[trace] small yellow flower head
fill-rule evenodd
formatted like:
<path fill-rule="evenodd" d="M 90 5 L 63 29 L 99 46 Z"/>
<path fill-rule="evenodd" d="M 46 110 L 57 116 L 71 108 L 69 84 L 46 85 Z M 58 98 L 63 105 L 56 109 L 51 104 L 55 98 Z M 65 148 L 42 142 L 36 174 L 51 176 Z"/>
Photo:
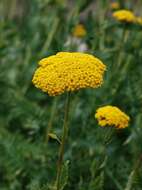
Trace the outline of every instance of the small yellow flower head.
<path fill-rule="evenodd" d="M 115 10 L 120 8 L 120 4 L 117 2 L 112 2 L 110 5 L 111 9 Z"/>
<path fill-rule="evenodd" d="M 115 11 L 113 14 L 113 17 L 117 20 L 123 22 L 131 23 L 135 22 L 135 18 L 136 20 L 135 16 L 132 11 L 126 10 L 117 10 L 119 11 Z"/>
<path fill-rule="evenodd" d="M 35 86 L 43 91 L 47 93 L 51 96 L 59 95 L 65 92 L 66 91 L 73 91 L 85 88 L 96 88 L 100 86 L 103 82 L 103 74 L 106 68 L 106 66 L 97 58 L 92 55 L 76 52 L 72 53 L 66 52 L 60 52 L 55 55 L 42 59 L 39 63 L 40 66 L 36 71 L 33 77 L 32 81 Z"/>
<path fill-rule="evenodd" d="M 109 106 L 105 106 L 97 109 L 95 116 L 95 117 L 98 121 L 99 125 L 103 127 L 107 126 L 111 126 L 116 128 L 119 129 L 128 127 L 128 124 L 130 119 L 128 115 L 127 115 L 118 108 L 117 107 L 108 105 Z"/>
<path fill-rule="evenodd" d="M 86 36 L 87 33 L 85 28 L 84 25 L 80 24 L 79 24 L 74 28 L 73 32 L 73 36 L 76 37 L 81 37 L 79 38 Z"/>
<path fill-rule="evenodd" d="M 136 17 L 136 23 L 140 25 L 142 25 L 142 17 Z"/>

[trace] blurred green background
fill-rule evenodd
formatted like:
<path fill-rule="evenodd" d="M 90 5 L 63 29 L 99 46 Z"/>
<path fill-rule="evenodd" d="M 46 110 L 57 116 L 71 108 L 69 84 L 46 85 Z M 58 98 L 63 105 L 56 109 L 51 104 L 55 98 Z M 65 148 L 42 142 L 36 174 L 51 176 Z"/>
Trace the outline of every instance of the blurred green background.
<path fill-rule="evenodd" d="M 42 58 L 54 54 L 59 51 L 83 51 L 98 56 L 107 66 L 107 71 L 105 75 L 105 81 L 102 87 L 94 90 L 90 89 L 82 90 L 72 94 L 71 100 L 70 119 L 70 126 L 68 142 L 66 146 L 64 167 L 62 177 L 62 189 L 69 190 L 142 190 L 142 83 L 142 27 L 135 24 L 125 25 L 116 22 L 112 17 L 112 11 L 111 3 L 114 1 L 102 0 L 78 0 L 74 1 L 68 0 L 1 0 L 0 3 L 0 190 L 46 190 L 53 189 L 52 185 L 55 179 L 59 144 L 55 139 L 50 138 L 47 147 L 47 135 L 48 127 L 52 119 L 52 114 L 54 111 L 54 117 L 51 132 L 55 134 L 60 138 L 62 131 L 64 103 L 65 94 L 59 97 L 50 97 L 34 87 L 31 81 L 38 62 Z M 131 119 L 129 127 L 123 130 L 116 131 L 110 140 L 105 129 L 99 127 L 94 117 L 95 112 L 98 107 L 108 104 L 115 105 L 127 113 Z M 131 9 L 137 16 L 142 16 L 142 1 L 130 0 L 132 1 L 116 1 L 120 4 L 120 8 Z M 80 23 L 83 24 L 88 34 L 81 38 L 75 37 L 72 32 L 75 26 Z"/>

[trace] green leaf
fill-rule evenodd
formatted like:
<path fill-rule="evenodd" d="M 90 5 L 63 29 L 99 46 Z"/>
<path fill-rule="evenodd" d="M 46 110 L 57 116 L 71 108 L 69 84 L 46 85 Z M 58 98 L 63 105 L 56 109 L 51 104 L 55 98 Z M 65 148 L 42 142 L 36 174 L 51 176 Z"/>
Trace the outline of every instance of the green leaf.
<path fill-rule="evenodd" d="M 89 189 L 102 190 L 103 190 L 104 184 L 104 172 L 101 172 L 100 175 L 91 180 L 90 184 L 89 185 Z"/>
<path fill-rule="evenodd" d="M 52 133 L 49 133 L 48 136 L 52 139 L 57 140 L 61 145 L 61 142 L 59 138 L 58 138 L 56 134 Z"/>
<path fill-rule="evenodd" d="M 64 164 L 62 170 L 61 177 L 60 186 L 60 190 L 64 190 L 64 189 L 68 182 L 68 178 L 69 168 L 69 160 L 67 160 Z"/>

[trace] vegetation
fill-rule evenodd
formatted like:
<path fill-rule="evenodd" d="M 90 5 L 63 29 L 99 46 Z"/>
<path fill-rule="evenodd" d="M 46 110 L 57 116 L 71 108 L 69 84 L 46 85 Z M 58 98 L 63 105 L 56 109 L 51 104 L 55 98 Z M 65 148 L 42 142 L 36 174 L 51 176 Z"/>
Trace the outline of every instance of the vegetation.
<path fill-rule="evenodd" d="M 59 96 L 53 97 L 36 89 L 32 83 L 32 79 L 38 63 L 42 58 L 47 57 L 61 51 L 81 51 L 97 56 L 107 67 L 107 71 L 105 72 L 104 83 L 100 88 L 94 89 L 84 89 L 71 93 L 70 101 L 69 122 L 69 132 L 65 147 L 64 160 L 61 175 L 60 186 L 60 190 L 142 190 L 142 129 L 141 125 L 142 121 L 142 62 L 142 27 L 141 22 L 122 22 L 113 17 L 114 8 L 110 0 L 101 0 L 97 1 L 89 0 L 79 0 L 73 1 L 69 0 L 0 0 L 0 7 L 0 98 L 0 190 L 56 190 L 55 182 L 57 170 L 58 151 L 61 143 L 62 129 L 64 115 L 65 93 Z M 118 107 L 127 114 L 130 118 L 129 126 L 124 129 L 115 129 L 112 131 L 105 127 L 100 127 L 95 117 L 96 110 L 101 106 L 112 105 Z M 119 0 L 117 9 L 126 9 L 130 10 L 138 17 L 142 17 L 141 9 L 142 5 L 141 0 L 123 1 Z M 76 35 L 75 28 L 79 25 L 83 35 Z"/>

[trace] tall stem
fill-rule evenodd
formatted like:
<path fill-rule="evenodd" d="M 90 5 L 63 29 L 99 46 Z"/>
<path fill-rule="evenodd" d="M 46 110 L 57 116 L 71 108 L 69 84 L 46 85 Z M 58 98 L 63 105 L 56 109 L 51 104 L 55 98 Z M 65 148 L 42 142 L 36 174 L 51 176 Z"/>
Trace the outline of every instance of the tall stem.
<path fill-rule="evenodd" d="M 127 30 L 124 24 L 124 29 L 123 29 L 121 42 L 120 47 L 118 58 L 118 67 L 120 67 L 123 60 L 124 54 L 124 47 L 127 41 L 129 34 L 129 30 Z"/>
<path fill-rule="evenodd" d="M 59 151 L 59 155 L 57 169 L 56 184 L 56 189 L 59 190 L 60 188 L 60 182 L 62 167 L 63 163 L 63 159 L 65 144 L 68 132 L 68 123 L 69 107 L 69 103 L 70 95 L 68 92 L 67 95 L 65 105 L 64 120 L 63 128 L 63 132 L 62 136 L 61 143 Z"/>
<path fill-rule="evenodd" d="M 49 138 L 49 133 L 50 133 L 52 128 L 55 115 L 57 106 L 57 102 L 58 100 L 56 96 L 55 99 L 54 98 L 51 110 L 51 114 L 49 120 L 48 126 L 46 130 L 46 133 L 45 136 L 46 134 L 45 139 L 46 144 L 48 144 Z"/>

